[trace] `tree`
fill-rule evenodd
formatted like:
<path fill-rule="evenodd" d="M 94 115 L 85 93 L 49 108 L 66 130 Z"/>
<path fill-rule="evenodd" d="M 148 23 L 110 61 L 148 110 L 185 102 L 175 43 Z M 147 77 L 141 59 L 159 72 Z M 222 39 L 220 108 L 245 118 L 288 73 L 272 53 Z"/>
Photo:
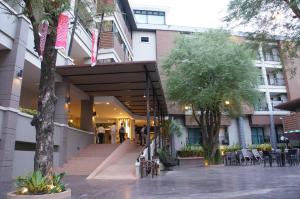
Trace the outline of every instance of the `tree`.
<path fill-rule="evenodd" d="M 8 10 L 10 14 L 19 15 L 23 14 L 28 17 L 33 27 L 34 41 L 34 47 L 36 52 L 40 54 L 40 45 L 39 26 L 43 20 L 47 20 L 49 23 L 49 31 L 46 38 L 45 47 L 43 55 L 43 59 L 41 62 L 41 72 L 39 84 L 38 105 L 37 114 L 33 119 L 31 123 L 35 126 L 36 132 L 36 146 L 34 162 L 34 170 L 40 170 L 43 175 L 47 175 L 52 170 L 53 164 L 53 155 L 54 143 L 53 139 L 54 129 L 54 121 L 55 107 L 57 99 L 55 95 L 55 73 L 57 53 L 57 49 L 55 49 L 56 34 L 58 23 L 58 19 L 61 13 L 68 10 L 70 6 L 69 0 L 54 0 L 50 1 L 36 0 L 26 0 L 22 1 L 16 0 L 8 0 L 9 3 L 22 7 L 22 13 L 15 14 Z M 105 10 L 104 8 L 99 10 Z"/>
<path fill-rule="evenodd" d="M 282 51 L 286 53 L 288 58 L 292 59 L 297 57 L 297 50 L 300 43 L 300 1 L 298 0 L 230 0 L 228 7 L 228 15 L 223 19 L 227 22 L 229 22 L 231 27 L 243 25 L 248 26 L 250 32 L 249 37 L 253 38 L 260 41 L 273 40 L 283 39 L 289 42 L 285 42 L 280 46 Z M 296 68 L 293 65 L 290 69 L 291 74 L 295 73 Z"/>
<path fill-rule="evenodd" d="M 180 36 L 176 41 L 175 47 L 165 61 L 163 66 L 167 76 L 166 88 L 168 98 L 177 101 L 182 104 L 188 104 L 192 109 L 193 116 L 199 126 L 206 158 L 211 161 L 214 161 L 219 144 L 219 132 L 222 114 L 226 114 L 235 117 L 241 114 L 243 104 L 254 105 L 257 101 L 259 95 L 256 89 L 258 82 L 258 72 L 253 63 L 255 53 L 245 45 L 238 44 L 230 40 L 228 33 L 219 30 L 215 30 L 186 36 Z"/>

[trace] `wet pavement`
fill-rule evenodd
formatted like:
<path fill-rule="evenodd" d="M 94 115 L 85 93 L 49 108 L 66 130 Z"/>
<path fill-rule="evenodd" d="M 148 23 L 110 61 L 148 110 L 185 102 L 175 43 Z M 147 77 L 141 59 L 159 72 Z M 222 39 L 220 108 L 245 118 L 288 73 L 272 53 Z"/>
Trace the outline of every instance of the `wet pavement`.
<path fill-rule="evenodd" d="M 265 168 L 261 165 L 255 166 L 238 166 L 234 167 L 214 166 L 202 168 L 193 168 L 183 169 L 176 167 L 171 171 L 162 172 L 159 176 L 153 178 L 147 177 L 136 181 L 126 180 L 85 180 L 85 176 L 67 176 L 65 181 L 72 190 L 72 199 L 133 199 L 137 198 L 146 199 L 156 198 L 161 199 L 211 199 L 219 198 L 226 199 L 260 199 L 264 198 L 277 199 L 300 199 L 300 166 L 292 167 L 279 167 Z"/>

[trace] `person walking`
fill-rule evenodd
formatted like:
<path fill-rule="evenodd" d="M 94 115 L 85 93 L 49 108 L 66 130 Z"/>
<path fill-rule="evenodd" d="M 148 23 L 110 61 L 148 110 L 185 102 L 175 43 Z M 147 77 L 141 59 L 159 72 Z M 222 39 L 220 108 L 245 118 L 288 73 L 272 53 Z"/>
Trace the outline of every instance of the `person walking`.
<path fill-rule="evenodd" d="M 141 146 L 146 144 L 146 138 L 147 132 L 146 125 L 144 125 L 140 131 L 140 144 Z"/>
<path fill-rule="evenodd" d="M 100 125 L 98 129 L 98 132 L 99 144 L 104 144 L 104 140 L 105 130 L 103 126 L 104 125 Z"/>
<path fill-rule="evenodd" d="M 125 129 L 123 125 L 123 123 L 121 123 L 121 126 L 119 130 L 120 143 L 124 142 L 125 138 Z"/>
<path fill-rule="evenodd" d="M 112 126 L 110 128 L 111 140 L 111 144 L 116 144 L 116 139 L 117 127 L 115 121 Z"/>

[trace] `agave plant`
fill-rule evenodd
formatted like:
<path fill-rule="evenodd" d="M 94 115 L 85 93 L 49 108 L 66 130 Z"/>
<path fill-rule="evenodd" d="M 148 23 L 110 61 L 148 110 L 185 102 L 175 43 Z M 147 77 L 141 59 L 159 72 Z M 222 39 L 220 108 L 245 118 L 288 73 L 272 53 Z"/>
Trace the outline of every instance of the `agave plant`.
<path fill-rule="evenodd" d="M 29 194 L 34 195 L 44 194 L 57 193 L 62 192 L 66 190 L 65 186 L 62 181 L 63 176 L 64 177 L 65 173 L 46 175 L 48 176 L 43 176 L 40 170 L 38 170 L 28 174 L 24 177 L 19 175 L 16 179 L 16 185 L 17 189 L 16 193 L 21 195 L 25 195 Z"/>

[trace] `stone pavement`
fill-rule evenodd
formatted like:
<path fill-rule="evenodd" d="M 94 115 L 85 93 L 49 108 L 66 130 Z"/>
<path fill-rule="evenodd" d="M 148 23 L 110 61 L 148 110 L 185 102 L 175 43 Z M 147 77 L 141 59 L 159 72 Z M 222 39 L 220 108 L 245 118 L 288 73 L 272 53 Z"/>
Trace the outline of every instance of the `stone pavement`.
<path fill-rule="evenodd" d="M 72 190 L 72 198 L 77 199 L 149 199 L 153 198 L 160 199 L 213 199 L 217 198 L 228 199 L 260 199 L 264 198 L 271 199 L 300 199 L 300 166 L 294 167 L 274 167 L 270 168 L 259 165 L 257 166 L 236 166 L 232 167 L 214 166 L 203 168 L 195 168 L 183 169 L 176 167 L 171 171 L 162 172 L 160 176 L 152 178 L 148 177 L 136 181 L 132 180 L 94 180 L 86 181 L 84 176 L 67 176 L 64 182 L 68 183 Z"/>

